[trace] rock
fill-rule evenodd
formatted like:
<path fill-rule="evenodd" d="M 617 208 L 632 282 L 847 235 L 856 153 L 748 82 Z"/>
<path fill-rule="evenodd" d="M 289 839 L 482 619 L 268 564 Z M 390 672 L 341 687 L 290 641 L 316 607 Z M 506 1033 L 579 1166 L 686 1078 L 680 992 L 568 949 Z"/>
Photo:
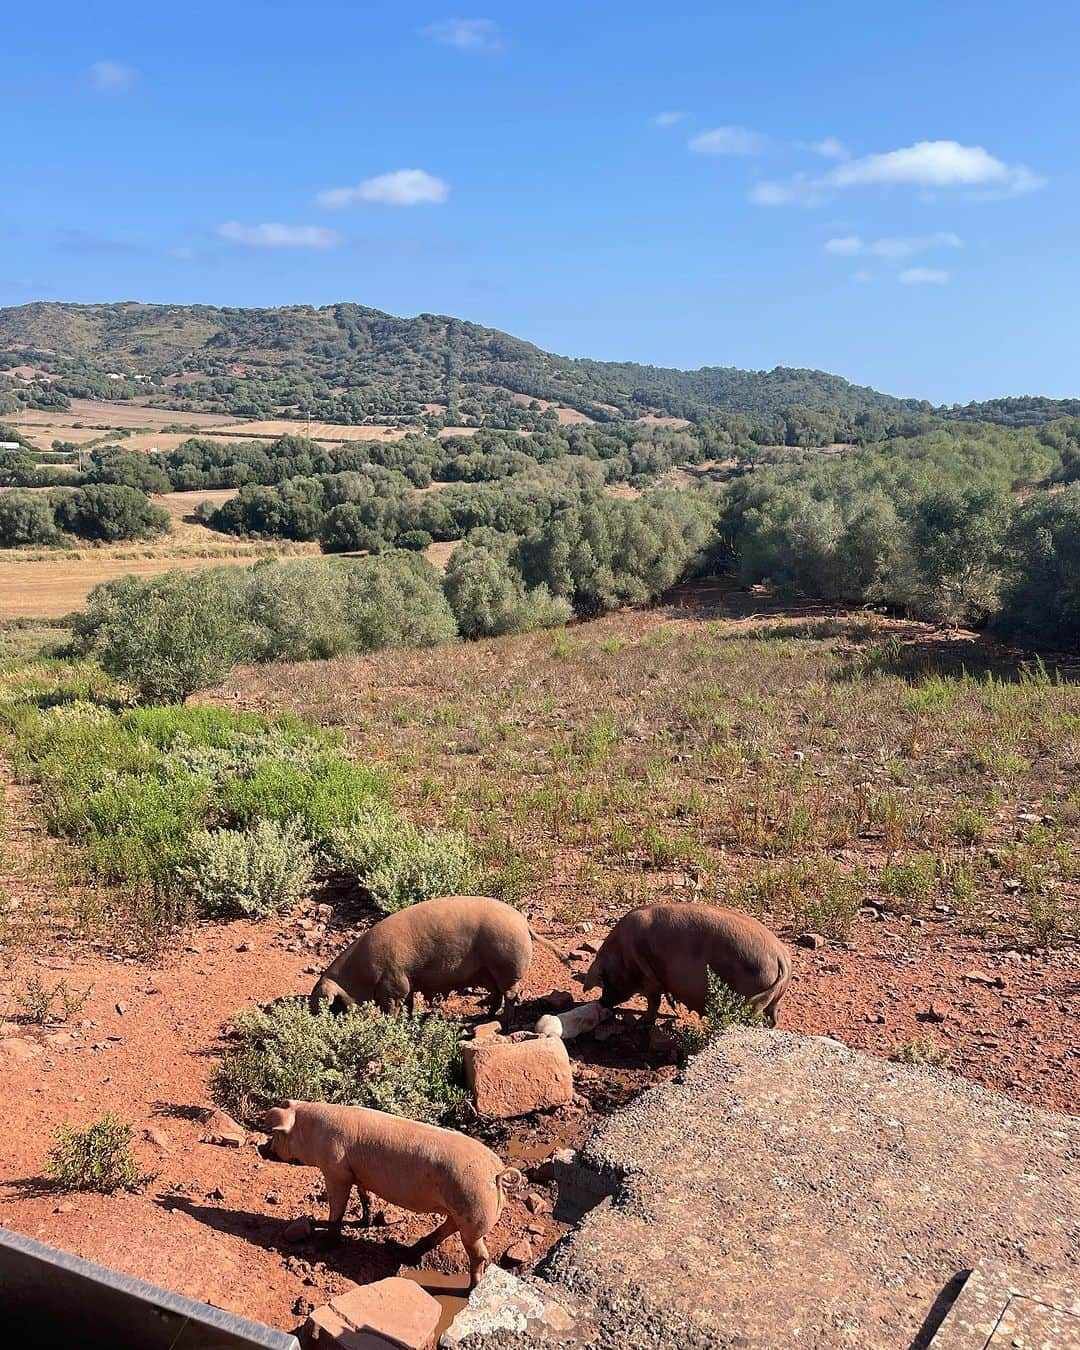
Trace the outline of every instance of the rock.
<path fill-rule="evenodd" d="M 996 987 L 1001 989 L 1005 988 L 1005 980 L 999 975 L 993 975 L 978 969 L 972 969 L 964 972 L 963 977 L 967 981 L 989 987 Z"/>
<path fill-rule="evenodd" d="M 171 1141 L 168 1135 L 163 1131 L 155 1127 L 149 1127 L 143 1130 L 143 1136 L 146 1141 L 159 1150 L 166 1153 L 171 1151 Z"/>
<path fill-rule="evenodd" d="M 312 1219 L 308 1216 L 303 1216 L 292 1221 L 286 1225 L 282 1232 L 282 1237 L 286 1242 L 297 1243 L 309 1240 L 314 1232 L 314 1225 Z"/>
<path fill-rule="evenodd" d="M 586 938 L 578 944 L 576 951 L 586 953 L 592 956 L 599 952 L 603 944 L 604 939 L 599 937 Z"/>
<path fill-rule="evenodd" d="M 272 1191 L 265 1194 L 265 1201 L 268 1205 L 275 1206 L 281 1203 L 281 1196 L 276 1192 Z"/>
<path fill-rule="evenodd" d="M 434 1350 L 441 1311 L 439 1303 L 413 1280 L 391 1277 L 351 1289 L 310 1313 L 301 1332 L 301 1344 L 321 1350 L 337 1347 L 349 1350 Z"/>
<path fill-rule="evenodd" d="M 466 1305 L 453 1320 L 440 1340 L 441 1350 L 455 1350 L 468 1341 L 483 1344 L 490 1338 L 501 1339 L 500 1332 L 512 1335 L 528 1332 L 535 1335 L 538 1344 L 547 1344 L 551 1339 L 549 1332 L 564 1334 L 574 1331 L 578 1321 L 564 1306 L 532 1285 L 496 1265 L 491 1265 L 472 1292 Z M 595 1339 L 588 1328 L 583 1334 L 579 1333 L 574 1339 L 583 1344 Z"/>
<path fill-rule="evenodd" d="M 217 1109 L 210 1109 L 204 1113 L 202 1120 L 205 1131 L 200 1142 L 230 1147 L 242 1148 L 247 1139 L 247 1132 L 227 1114 Z"/>
<path fill-rule="evenodd" d="M 500 1036 L 468 1043 L 463 1048 L 465 1077 L 479 1115 L 506 1119 L 569 1104 L 574 1094 L 572 1070 L 565 1046 L 560 1038 L 537 1037 L 511 1042 Z"/>
<path fill-rule="evenodd" d="M 34 1058 L 42 1053 L 41 1047 L 27 1039 L 15 1037 L 8 1037 L 0 1040 L 0 1054 L 5 1056 L 17 1062 L 24 1062 Z"/>
<path fill-rule="evenodd" d="M 936 1023 L 941 1023 L 945 1021 L 947 1016 L 946 1012 L 939 1004 L 931 1003 L 924 1013 L 918 1014 L 918 1020 Z"/>
<path fill-rule="evenodd" d="M 54 1048 L 60 1048 L 73 1042 L 73 1038 L 70 1033 L 59 1031 L 47 1033 L 44 1038 L 44 1044 Z"/>
<path fill-rule="evenodd" d="M 524 1198 L 524 1203 L 529 1212 L 535 1215 L 546 1212 L 550 1207 L 548 1201 L 536 1191 L 529 1191 Z"/>
<path fill-rule="evenodd" d="M 127 1010 L 126 1004 L 119 1001 L 115 1003 L 115 1011 L 120 1015 L 124 1015 Z"/>
<path fill-rule="evenodd" d="M 497 1019 L 476 1024 L 473 1028 L 473 1040 L 479 1040 L 486 1039 L 498 1036 L 501 1032 L 501 1024 Z"/>
<path fill-rule="evenodd" d="M 797 939 L 797 945 L 812 950 L 816 950 L 827 945 L 827 939 L 820 933 L 811 931 L 801 934 Z"/>
<path fill-rule="evenodd" d="M 238 953 L 246 953 L 251 951 L 251 944 L 245 941 L 237 944 L 234 950 Z"/>
<path fill-rule="evenodd" d="M 506 1249 L 503 1257 L 509 1265 L 525 1265 L 530 1263 L 533 1259 L 534 1254 L 531 1244 L 525 1240 L 519 1240 Z"/>

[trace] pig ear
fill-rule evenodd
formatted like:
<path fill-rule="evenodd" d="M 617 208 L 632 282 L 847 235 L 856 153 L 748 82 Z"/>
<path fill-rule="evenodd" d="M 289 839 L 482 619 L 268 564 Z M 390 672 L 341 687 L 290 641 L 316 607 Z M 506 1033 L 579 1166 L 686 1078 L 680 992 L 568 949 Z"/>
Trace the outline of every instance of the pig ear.
<path fill-rule="evenodd" d="M 268 1133 L 282 1132 L 287 1133 L 291 1131 L 295 1122 L 295 1110 L 291 1106 L 286 1108 L 274 1108 L 267 1112 L 264 1118 L 264 1130 Z"/>

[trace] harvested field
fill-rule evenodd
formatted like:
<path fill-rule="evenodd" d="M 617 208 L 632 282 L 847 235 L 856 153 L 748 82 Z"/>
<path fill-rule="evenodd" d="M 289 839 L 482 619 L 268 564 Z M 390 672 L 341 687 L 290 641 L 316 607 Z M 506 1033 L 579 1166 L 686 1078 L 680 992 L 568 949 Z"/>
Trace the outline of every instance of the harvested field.
<path fill-rule="evenodd" d="M 320 552 L 317 543 L 251 541 L 217 533 L 188 517 L 203 500 L 219 505 L 234 495 L 234 488 L 165 494 L 152 499 L 165 508 L 173 519 L 173 532 L 157 540 L 65 549 L 3 550 L 0 554 L 0 619 L 60 617 L 82 606 L 89 592 L 98 584 L 125 575 L 154 576 L 175 568 L 195 569 L 256 561 L 261 558 L 297 556 Z"/>

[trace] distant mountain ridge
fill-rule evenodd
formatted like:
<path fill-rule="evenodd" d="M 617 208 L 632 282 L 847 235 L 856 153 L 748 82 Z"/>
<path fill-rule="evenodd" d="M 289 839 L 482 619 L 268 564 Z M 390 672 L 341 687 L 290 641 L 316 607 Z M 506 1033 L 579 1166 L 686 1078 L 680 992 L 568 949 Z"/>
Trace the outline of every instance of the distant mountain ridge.
<path fill-rule="evenodd" d="M 180 410 L 219 410 L 247 416 L 302 415 L 341 423 L 431 416 L 473 421 L 496 415 L 509 424 L 536 425 L 550 403 L 600 421 L 655 415 L 701 420 L 718 413 L 775 414 L 789 408 L 892 416 L 939 412 L 975 418 L 984 406 L 991 421 L 1038 420 L 1080 410 L 1080 400 L 1059 405 L 1042 399 L 1001 400 L 956 410 L 938 410 L 926 401 L 893 397 L 825 372 L 782 367 L 758 372 L 718 366 L 685 371 L 649 365 L 561 357 L 506 333 L 463 320 L 428 314 L 403 319 L 353 303 L 275 308 L 224 308 L 201 305 L 35 303 L 0 310 L 0 372 L 17 371 L 23 385 L 43 376 L 50 387 L 72 397 L 139 398 Z"/>

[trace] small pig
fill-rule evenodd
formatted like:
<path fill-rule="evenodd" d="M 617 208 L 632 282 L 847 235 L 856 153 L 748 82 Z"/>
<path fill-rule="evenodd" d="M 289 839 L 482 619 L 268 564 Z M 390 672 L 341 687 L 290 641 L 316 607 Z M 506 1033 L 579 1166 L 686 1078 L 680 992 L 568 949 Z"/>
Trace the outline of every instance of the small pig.
<path fill-rule="evenodd" d="M 523 1182 L 521 1171 L 505 1167 L 499 1157 L 484 1145 L 460 1133 L 363 1108 L 291 1101 L 266 1113 L 263 1124 L 270 1138 L 259 1150 L 263 1158 L 317 1167 L 323 1173 L 329 1205 L 328 1240 L 338 1241 L 353 1186 L 359 1187 L 363 1224 L 370 1223 L 370 1193 L 411 1212 L 446 1214 L 445 1222 L 409 1249 L 409 1259 L 415 1261 L 453 1233 L 459 1232 L 469 1261 L 471 1286 L 475 1286 L 490 1260 L 485 1238 L 499 1218 L 506 1192 Z"/>
<path fill-rule="evenodd" d="M 313 989 L 309 1003 L 314 1012 L 324 999 L 336 1008 L 372 1000 L 383 1012 L 396 1012 L 404 1003 L 412 1015 L 415 995 L 443 995 L 477 985 L 492 992 L 489 1015 L 494 1016 L 505 1006 L 504 1020 L 509 1017 L 531 963 L 533 937 L 526 917 L 519 911 L 493 898 L 474 896 L 446 896 L 417 903 L 381 920 L 358 938 L 330 964 Z"/>
<path fill-rule="evenodd" d="M 612 1016 L 611 1011 L 600 1002 L 596 1001 L 576 1006 L 558 1015 L 544 1015 L 536 1022 L 535 1031 L 542 1036 L 556 1037 L 566 1040 L 571 1039 L 593 1030 L 601 1023 Z"/>
<path fill-rule="evenodd" d="M 707 1001 L 707 973 L 709 969 L 775 1026 L 777 1009 L 791 977 L 788 951 L 770 931 L 754 918 L 737 911 L 689 903 L 645 906 L 632 910 L 621 918 L 604 941 L 582 983 L 585 992 L 600 986 L 602 1003 L 612 1008 L 639 994 L 647 998 L 646 1022 L 654 1023 L 662 996 L 702 1014 Z"/>

